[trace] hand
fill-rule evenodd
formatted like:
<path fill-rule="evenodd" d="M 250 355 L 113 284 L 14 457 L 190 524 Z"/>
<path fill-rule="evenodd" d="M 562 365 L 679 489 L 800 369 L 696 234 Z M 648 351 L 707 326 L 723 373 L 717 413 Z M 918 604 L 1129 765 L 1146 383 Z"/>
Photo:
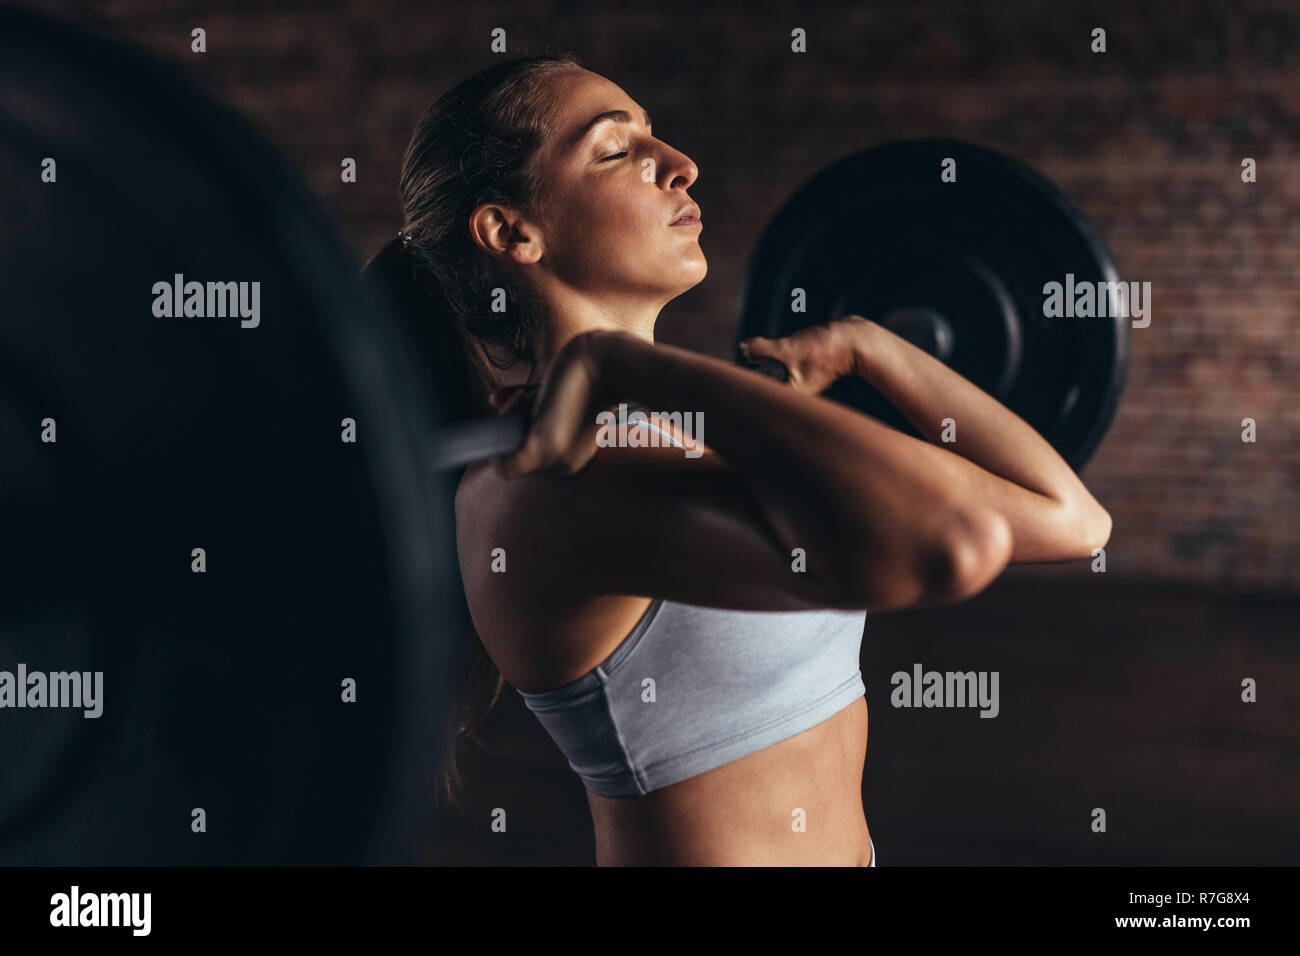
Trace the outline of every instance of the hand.
<path fill-rule="evenodd" d="M 742 340 L 738 345 L 746 358 L 769 357 L 781 361 L 790 371 L 789 383 L 802 392 L 819 395 L 838 379 L 855 374 L 855 348 L 864 324 L 871 324 L 869 320 L 857 315 L 848 315 L 830 322 L 805 328 L 783 338 L 771 339 L 759 336 Z"/>
<path fill-rule="evenodd" d="M 523 444 L 515 453 L 497 459 L 496 468 L 504 476 L 515 477 L 542 472 L 572 475 L 582 470 L 595 455 L 600 427 L 595 416 L 608 406 L 607 391 L 603 386 L 595 341 L 598 336 L 613 334 L 603 330 L 579 335 L 568 341 L 552 360 L 540 384 L 504 386 L 493 391 L 488 399 L 502 415 L 531 405 L 531 423 Z"/>
<path fill-rule="evenodd" d="M 535 384 L 501 386 L 493 390 L 489 396 L 489 401 L 502 417 L 522 407 L 530 407 L 535 398 L 540 386 Z"/>

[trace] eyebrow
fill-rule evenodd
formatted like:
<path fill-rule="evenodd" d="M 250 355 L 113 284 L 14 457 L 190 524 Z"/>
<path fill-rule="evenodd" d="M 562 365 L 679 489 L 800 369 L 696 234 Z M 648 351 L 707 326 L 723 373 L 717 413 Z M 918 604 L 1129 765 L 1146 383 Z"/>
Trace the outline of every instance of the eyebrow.
<path fill-rule="evenodd" d="M 587 122 L 575 135 L 571 141 L 571 148 L 580 144 L 595 126 L 604 121 L 614 121 L 628 123 L 632 122 L 630 114 L 626 110 L 615 109 L 600 113 Z M 646 127 L 650 129 L 652 122 L 649 113 L 643 111 L 643 116 Z"/>

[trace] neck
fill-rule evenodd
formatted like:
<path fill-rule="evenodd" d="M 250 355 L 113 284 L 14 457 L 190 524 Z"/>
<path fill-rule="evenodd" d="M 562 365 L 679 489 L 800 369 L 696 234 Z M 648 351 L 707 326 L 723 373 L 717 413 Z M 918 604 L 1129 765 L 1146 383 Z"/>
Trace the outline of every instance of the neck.
<path fill-rule="evenodd" d="M 523 363 L 513 368 L 496 373 L 499 386 L 513 385 L 539 382 L 555 356 L 573 338 L 588 331 L 607 330 L 623 332 L 643 339 L 653 345 L 655 323 L 663 304 L 613 307 L 607 302 L 582 301 L 566 303 L 565 309 L 552 309 L 541 338 L 536 344 L 536 363 Z"/>

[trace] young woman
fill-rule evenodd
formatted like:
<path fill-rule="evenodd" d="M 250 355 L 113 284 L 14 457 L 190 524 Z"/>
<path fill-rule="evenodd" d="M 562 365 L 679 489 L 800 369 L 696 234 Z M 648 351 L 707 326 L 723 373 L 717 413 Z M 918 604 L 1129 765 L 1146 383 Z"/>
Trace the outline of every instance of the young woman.
<path fill-rule="evenodd" d="M 530 406 L 535 417 L 525 446 L 514 456 L 465 468 L 456 493 L 457 540 L 464 592 L 477 639 L 454 731 L 467 738 L 506 680 L 524 698 L 587 786 L 599 864 L 876 865 L 860 794 L 869 722 L 857 654 L 867 611 L 963 600 L 985 588 L 1008 563 L 1084 558 L 1108 540 L 1111 519 L 1057 453 L 1025 422 L 939 361 L 864 317 L 848 316 L 780 340 L 753 339 L 748 352 L 780 358 L 793 373 L 787 385 L 719 360 L 654 342 L 655 321 L 664 305 L 705 278 L 700 211 L 687 192 L 700 174 L 689 157 L 654 135 L 647 111 L 618 86 L 566 56 L 527 57 L 491 67 L 443 94 L 416 126 L 401 171 L 404 229 L 366 267 L 395 290 L 416 328 L 453 420 L 470 419 Z M 912 438 L 818 394 L 838 378 L 855 373 L 873 383 L 916 424 L 926 440 Z M 596 415 L 623 402 L 704 418 L 708 443 L 654 414 L 623 447 L 601 447 Z M 944 418 L 956 420 L 958 442 L 944 444 L 938 435 Z M 449 788 L 457 783 L 454 749 L 445 774 Z"/>

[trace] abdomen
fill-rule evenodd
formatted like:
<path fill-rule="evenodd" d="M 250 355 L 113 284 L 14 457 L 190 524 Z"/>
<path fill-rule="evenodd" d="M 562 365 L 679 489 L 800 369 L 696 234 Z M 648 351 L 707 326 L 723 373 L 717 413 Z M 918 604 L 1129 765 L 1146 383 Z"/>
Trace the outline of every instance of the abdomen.
<path fill-rule="evenodd" d="M 599 865 L 865 865 L 870 853 L 869 833 L 860 796 L 868 730 L 868 712 L 865 698 L 860 697 L 828 719 L 792 737 L 737 760 L 639 797 L 605 798 L 588 791 Z"/>

